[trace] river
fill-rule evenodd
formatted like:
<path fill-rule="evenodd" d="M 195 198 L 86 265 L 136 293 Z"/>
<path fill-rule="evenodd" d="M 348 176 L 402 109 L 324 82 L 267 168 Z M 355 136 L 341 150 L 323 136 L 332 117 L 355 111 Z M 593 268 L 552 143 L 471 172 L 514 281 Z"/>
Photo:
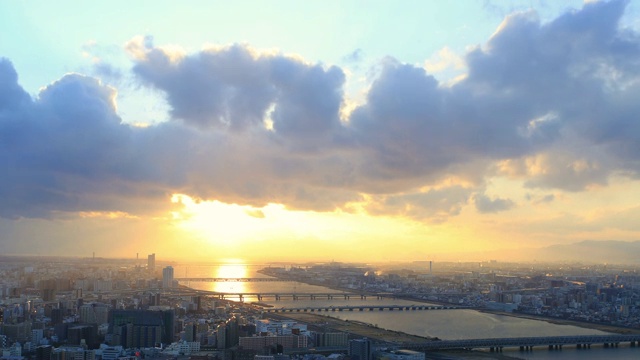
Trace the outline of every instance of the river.
<path fill-rule="evenodd" d="M 486 313 L 473 310 L 428 310 L 426 311 L 400 311 L 328 312 L 323 314 L 342 319 L 355 320 L 377 325 L 382 328 L 423 336 L 436 337 L 445 340 L 483 338 L 578 335 L 601 335 L 606 333 L 598 330 L 568 325 L 553 324 L 548 322 Z M 565 346 L 563 350 L 551 351 L 544 349 L 537 349 L 531 352 L 521 352 L 516 349 L 506 349 L 503 354 L 524 359 L 601 359 L 605 358 L 626 359 L 638 359 L 640 355 L 640 347 L 630 348 L 627 343 L 617 348 L 606 349 L 596 346 L 588 350 L 578 350 L 573 346 Z M 189 287 L 204 290 L 232 293 L 282 292 L 317 293 L 340 292 L 329 288 L 296 282 L 190 282 Z M 257 272 L 267 265 L 236 264 L 194 265 L 175 265 L 175 277 L 219 277 L 223 278 L 268 277 Z M 402 300 L 369 298 L 365 300 L 353 298 L 349 300 L 339 299 L 329 300 L 325 298 L 313 300 L 283 300 L 263 299 L 262 302 L 278 307 L 314 307 L 346 305 L 410 305 L 416 302 Z M 245 297 L 245 302 L 258 300 Z"/>

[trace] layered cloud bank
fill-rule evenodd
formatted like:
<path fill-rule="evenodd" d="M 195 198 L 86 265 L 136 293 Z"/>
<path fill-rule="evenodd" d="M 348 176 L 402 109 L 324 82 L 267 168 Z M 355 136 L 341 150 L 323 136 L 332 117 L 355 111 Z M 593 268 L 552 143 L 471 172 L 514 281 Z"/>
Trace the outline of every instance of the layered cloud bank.
<path fill-rule="evenodd" d="M 247 45 L 212 47 L 193 54 L 154 45 L 152 38 L 136 38 L 126 45 L 137 81 L 164 94 L 170 107 L 171 121 L 146 127 L 137 127 L 121 121 L 115 104 L 116 90 L 91 77 L 71 73 L 46 87 L 33 99 L 19 86 L 18 75 L 8 59 L 0 60 L 0 184 L 0 218 L 46 218 L 60 212 L 93 211 L 119 211 L 142 216 L 167 211 L 172 193 L 182 193 L 196 198 L 259 206 L 277 202 L 291 208 L 324 211 L 352 208 L 355 203 L 370 214 L 396 214 L 440 222 L 459 213 L 463 206 L 473 203 L 480 214 L 508 211 L 524 200 L 486 194 L 488 180 L 498 177 L 519 181 L 523 187 L 561 191 L 584 191 L 595 185 L 606 185 L 612 174 L 637 179 L 640 169 L 640 81 L 640 33 L 618 27 L 626 2 L 588 3 L 583 8 L 541 25 L 533 12 L 510 15 L 487 43 L 464 54 L 466 75 L 450 86 L 441 83 L 423 68 L 390 58 L 384 60 L 362 103 L 347 111 L 345 91 L 346 69 L 312 63 L 276 52 L 262 52 Z M 555 198 L 550 193 L 538 201 L 551 202 Z"/>

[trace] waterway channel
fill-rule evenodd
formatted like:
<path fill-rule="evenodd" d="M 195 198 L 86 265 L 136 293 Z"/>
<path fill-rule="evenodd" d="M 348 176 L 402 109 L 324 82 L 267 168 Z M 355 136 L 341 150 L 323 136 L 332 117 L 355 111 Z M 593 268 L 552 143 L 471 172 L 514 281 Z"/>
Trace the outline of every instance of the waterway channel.
<path fill-rule="evenodd" d="M 443 340 L 485 338 L 579 335 L 595 335 L 607 333 L 594 329 L 569 325 L 562 325 L 540 320 L 536 320 L 486 313 L 474 310 L 458 309 L 454 310 L 393 311 L 362 311 L 324 312 L 320 314 L 342 319 L 359 321 L 375 325 L 381 328 L 427 337 L 437 337 Z M 285 293 L 318 293 L 341 292 L 329 288 L 296 282 L 225 282 L 221 283 L 191 282 L 189 286 L 197 289 L 230 293 L 280 292 Z M 531 352 L 521 352 L 516 349 L 508 350 L 503 354 L 524 359 L 601 359 L 605 358 L 626 359 L 640 359 L 640 347 L 630 348 L 627 343 L 618 348 L 606 349 L 596 346 L 589 350 L 578 350 L 571 346 L 565 346 L 562 351 L 535 350 Z M 332 301 L 325 298 L 313 300 L 305 299 L 299 300 L 285 299 L 277 301 L 272 298 L 263 298 L 261 302 L 280 308 L 323 307 L 346 305 L 352 306 L 365 305 L 411 305 L 417 302 L 394 299 L 378 299 L 371 297 L 365 300 L 355 297 L 348 300 L 336 296 Z M 176 277 L 266 277 L 257 271 L 265 266 L 238 264 L 220 264 L 195 267 L 176 267 Z M 258 301 L 254 298 L 245 297 L 243 301 Z"/>

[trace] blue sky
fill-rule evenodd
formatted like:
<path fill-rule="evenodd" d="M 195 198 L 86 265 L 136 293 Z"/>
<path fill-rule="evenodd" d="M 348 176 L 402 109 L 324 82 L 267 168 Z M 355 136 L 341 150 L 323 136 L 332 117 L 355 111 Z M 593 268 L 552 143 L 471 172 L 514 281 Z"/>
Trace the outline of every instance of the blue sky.
<path fill-rule="evenodd" d="M 506 255 L 515 250 L 583 240 L 638 240 L 640 135 L 636 96 L 640 81 L 640 69 L 635 61 L 640 52 L 638 3 L 613 0 L 601 2 L 555 1 L 356 2 L 352 1 L 117 2 L 0 2 L 0 164 L 5 168 L 0 187 L 0 253 L 51 253 L 80 255 L 95 251 L 112 256 L 148 251 L 164 256 L 193 256 L 181 243 L 186 238 L 225 257 L 300 257 L 300 253 L 275 251 L 311 242 L 351 244 L 353 249 L 366 248 L 366 259 L 419 259 L 432 254 L 449 258 Z M 338 258 L 329 252 L 313 256 Z"/>
<path fill-rule="evenodd" d="M 516 11 L 525 11 L 533 7 L 544 22 L 566 10 L 581 7 L 581 1 L 546 2 L 542 1 L 467 1 L 446 2 L 408 1 L 399 4 L 387 1 L 312 1 L 308 2 L 290 1 L 263 2 L 259 1 L 191 1 L 187 2 L 159 1 L 60 2 L 38 1 L 3 2 L 0 6 L 0 18 L 2 25 L 0 36 L 0 49 L 5 57 L 10 58 L 19 72 L 23 86 L 33 92 L 67 72 L 88 70 L 86 59 L 81 56 L 86 45 L 95 43 L 103 56 L 123 61 L 122 45 L 137 35 L 152 35 L 158 44 L 175 44 L 189 51 L 197 51 L 207 44 L 247 43 L 258 49 L 277 49 L 283 52 L 297 54 L 310 61 L 328 64 L 341 64 L 354 51 L 361 50 L 362 56 L 374 62 L 388 55 L 409 63 L 421 63 L 446 46 L 461 54 L 466 47 L 480 45 L 486 41 L 507 14 Z"/>

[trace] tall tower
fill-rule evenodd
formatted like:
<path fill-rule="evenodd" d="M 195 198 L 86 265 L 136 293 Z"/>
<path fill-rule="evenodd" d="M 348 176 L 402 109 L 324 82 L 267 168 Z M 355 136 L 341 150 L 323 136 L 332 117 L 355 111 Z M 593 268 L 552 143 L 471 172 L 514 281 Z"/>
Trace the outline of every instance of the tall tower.
<path fill-rule="evenodd" d="M 371 341 L 366 338 L 361 339 L 355 339 L 349 341 L 349 347 L 348 354 L 352 360 L 371 360 Z"/>
<path fill-rule="evenodd" d="M 163 289 L 173 288 L 174 270 L 172 266 L 168 266 L 163 269 L 162 274 L 163 272 Z"/>
<path fill-rule="evenodd" d="M 155 253 L 148 255 L 148 257 L 147 270 L 151 272 L 155 271 Z"/>

